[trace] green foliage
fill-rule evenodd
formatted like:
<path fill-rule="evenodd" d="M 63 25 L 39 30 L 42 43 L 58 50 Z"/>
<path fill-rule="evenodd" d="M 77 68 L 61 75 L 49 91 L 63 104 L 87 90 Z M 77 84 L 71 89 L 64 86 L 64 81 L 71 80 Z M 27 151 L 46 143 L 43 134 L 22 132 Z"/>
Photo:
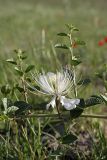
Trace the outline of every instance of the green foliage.
<path fill-rule="evenodd" d="M 16 65 L 17 65 L 17 62 L 12 58 L 8 59 L 7 58 L 6 62 Z"/>
<path fill-rule="evenodd" d="M 18 74 L 18 75 L 23 76 L 23 72 L 17 67 L 14 68 L 15 70 Z"/>
<path fill-rule="evenodd" d="M 35 66 L 34 65 L 30 65 L 26 68 L 25 73 L 27 73 L 33 69 L 34 69 Z"/>
<path fill-rule="evenodd" d="M 74 26 L 71 24 L 72 25 L 66 24 L 66 26 L 69 30 L 70 32 L 75 31 L 79 31 L 79 29 Z"/>
<path fill-rule="evenodd" d="M 89 107 L 92 106 L 103 103 L 103 101 L 101 97 L 96 95 L 93 95 L 86 100 L 85 101 L 85 107 Z"/>
<path fill-rule="evenodd" d="M 55 48 L 68 49 L 70 48 L 66 45 L 64 44 L 57 44 L 56 43 Z"/>
<path fill-rule="evenodd" d="M 56 35 L 61 36 L 65 36 L 65 37 L 69 35 L 65 34 L 67 33 L 61 32 Z"/>
<path fill-rule="evenodd" d="M 71 60 L 71 64 L 72 66 L 76 66 L 80 64 L 81 62 L 82 61 L 78 60 L 74 55 Z"/>
<path fill-rule="evenodd" d="M 75 39 L 76 46 L 77 45 L 85 45 L 85 42 L 81 40 L 77 39 Z"/>
<path fill-rule="evenodd" d="M 91 83 L 91 79 L 89 78 L 85 78 L 81 80 L 76 84 L 81 85 L 87 85 Z"/>
<path fill-rule="evenodd" d="M 63 144 L 68 144 L 73 143 L 76 139 L 77 141 L 77 136 L 73 134 L 69 133 L 71 134 L 66 135 L 60 139 L 62 139 L 62 141 Z"/>
<path fill-rule="evenodd" d="M 7 83 L 5 86 L 4 84 L 1 88 L 1 93 L 6 96 L 9 94 L 11 90 L 9 85 Z"/>
<path fill-rule="evenodd" d="M 22 114 L 26 113 L 26 111 L 31 109 L 33 107 L 31 105 L 23 101 L 16 101 L 15 103 L 14 101 L 14 106 L 15 106 L 19 109 L 16 110 L 15 115 L 18 116 Z"/>
<path fill-rule="evenodd" d="M 67 38 L 61 43 L 55 45 L 55 48 L 67 49 L 67 53 L 63 53 L 65 57 L 60 57 L 53 48 L 52 54 L 48 54 L 50 53 L 50 49 L 45 46 L 45 34 L 42 38 L 42 42 L 43 46 L 41 46 L 35 49 L 35 44 L 31 42 L 29 37 L 29 33 L 23 33 L 28 29 L 31 33 L 35 32 L 35 27 L 29 27 L 33 21 L 32 19 L 28 18 L 28 21 L 25 22 L 26 16 L 32 16 L 34 5 L 29 10 L 30 2 L 26 9 L 26 5 L 22 5 L 18 6 L 15 4 L 15 9 L 13 6 L 14 2 L 12 5 L 12 13 L 9 12 L 9 16 L 6 20 L 4 15 L 2 25 L 5 24 L 5 28 L 8 21 L 10 27 L 14 25 L 14 32 L 12 29 L 12 38 L 16 32 L 15 39 L 17 43 L 11 47 L 20 46 L 20 43 L 28 47 L 28 52 L 23 51 L 20 49 L 15 50 L 15 56 L 12 58 L 6 60 L 7 63 L 13 64 L 13 70 L 15 70 L 17 74 L 11 71 L 10 67 L 7 67 L 9 74 L 6 75 L 4 71 L 2 72 L 5 76 L 6 81 L 9 81 L 9 85 L 7 86 L 3 77 L 3 83 L 6 84 L 1 87 L 1 91 L 4 97 L 8 97 L 12 100 L 5 98 L 2 101 L 1 108 L 4 107 L 0 114 L 0 122 L 5 123 L 4 127 L 7 130 L 3 136 L 1 136 L 4 141 L 3 142 L 0 151 L 5 155 L 1 156 L 7 159 L 47 159 L 53 155 L 54 159 L 64 154 L 63 150 L 70 144 L 74 143 L 77 138 L 76 136 L 70 133 L 64 136 L 65 132 L 67 130 L 71 127 L 71 124 L 69 125 L 68 119 L 64 121 L 63 117 L 59 119 L 55 117 L 34 117 L 26 120 L 25 117 L 29 116 L 29 109 L 33 113 L 37 115 L 46 113 L 50 115 L 57 112 L 56 109 L 46 111 L 46 104 L 49 103 L 48 97 L 42 98 L 42 96 L 36 95 L 35 97 L 29 93 L 28 89 L 35 92 L 34 87 L 38 90 L 41 91 L 37 86 L 33 86 L 29 89 L 27 83 L 32 83 L 32 80 L 29 74 L 29 72 L 33 70 L 35 66 L 31 63 L 35 62 L 36 67 L 40 70 L 40 69 L 43 64 L 49 66 L 46 68 L 42 68 L 45 70 L 49 69 L 55 71 L 53 70 L 59 69 L 54 67 L 58 66 L 67 65 L 67 67 L 64 66 L 69 73 L 72 78 L 73 84 L 72 96 L 80 99 L 80 104 L 74 109 L 70 111 L 71 120 L 77 118 L 81 117 L 81 114 L 83 114 L 87 107 L 91 107 L 95 105 L 100 104 L 107 101 L 105 96 L 102 93 L 101 96 L 93 95 L 95 96 L 90 96 L 90 93 L 94 91 L 95 88 L 97 92 L 97 88 L 96 86 L 89 89 L 88 92 L 84 90 L 84 92 L 81 96 L 78 92 L 78 85 L 82 85 L 82 87 L 90 83 L 89 79 L 84 79 L 77 84 L 78 79 L 77 74 L 81 70 L 85 68 L 87 72 L 86 75 L 89 72 L 87 62 L 91 64 L 94 69 L 96 64 L 99 63 L 100 57 L 95 59 L 94 63 L 88 61 L 93 61 L 93 54 L 87 57 L 87 53 L 83 55 L 81 59 L 76 58 L 79 50 L 82 56 L 83 53 L 78 49 L 78 45 L 85 45 L 85 42 L 79 39 L 75 38 L 75 31 L 80 31 L 75 26 L 67 24 L 66 26 L 68 33 L 63 32 L 59 32 L 57 35 L 63 38 Z M 101 71 L 99 75 L 100 79 L 104 82 L 105 89 L 106 87 L 106 73 Z M 48 11 L 50 14 L 45 15 L 43 10 L 43 20 L 49 15 L 54 22 L 54 13 L 53 15 L 49 9 Z M 82 65 L 82 69 L 78 70 L 80 63 L 81 65 L 82 58 L 87 58 Z M 55 17 L 59 15 L 59 13 L 63 14 L 62 9 L 61 12 L 55 8 Z M 73 42 L 75 42 L 77 46 L 77 51 L 75 52 L 73 48 Z M 39 43 L 40 34 L 37 30 L 38 34 L 36 36 L 37 43 Z M 13 42 L 13 40 L 6 45 L 6 48 L 10 47 Z M 100 159 L 106 154 L 103 151 L 100 156 L 97 152 Z M 7 27 L 6 29 L 7 37 L 10 37 L 11 31 L 7 33 Z M 49 130 L 45 132 L 44 128 L 47 124 Z M 15 24 L 11 24 L 11 13 L 13 16 L 12 20 Z M 88 41 L 87 45 L 92 46 L 90 41 Z M 92 51 L 96 53 L 97 49 L 92 49 Z M 93 19 L 93 23 L 97 24 L 96 20 Z M 68 15 L 67 21 L 70 16 L 67 11 L 67 17 Z M 45 20 L 46 29 L 48 25 L 46 21 Z M 56 120 L 55 125 L 51 122 Z M 84 29 L 90 30 L 88 26 Z M 85 34 L 87 32 L 83 32 L 83 39 Z M 53 33 L 50 33 L 50 37 L 54 35 Z M 35 40 L 33 34 L 31 39 Z M 83 95 L 90 98 L 85 99 Z M 64 10 L 70 6 L 65 6 Z M 18 17 L 14 12 L 18 12 Z M 40 28 L 40 26 L 38 27 L 39 22 L 38 20 L 37 27 Z M 78 97 L 83 96 L 82 100 Z M 38 8 L 37 11 L 41 9 L 42 12 L 42 8 Z M 21 32 L 18 30 L 21 26 Z M 60 145 L 60 139 L 63 144 Z M 30 15 L 24 12 L 28 13 L 30 10 Z M 20 35 L 20 39 L 16 34 Z M 21 42 L 21 38 L 25 39 Z M 63 137 L 58 138 L 58 136 L 63 136 Z M 25 6 L 22 8 L 19 6 Z M 16 9 L 17 7 L 17 11 L 13 11 Z M 98 29 L 98 26 L 94 27 Z M 25 44 L 27 39 L 27 45 Z M 61 63 L 63 58 L 63 64 Z M 5 67 L 0 70 L 5 70 L 4 69 Z M 63 128 L 61 126 L 63 122 Z M 55 144 L 56 146 L 51 146 Z M 6 25 L 4 22 L 6 21 Z M 94 36 L 92 32 L 93 38 Z M 2 42 L 3 44 L 6 42 Z M 104 147 L 106 148 L 106 144 Z M 5 153 L 1 151 L 5 151 Z M 58 127 L 54 126 L 57 125 Z M 101 150 L 105 151 L 104 149 Z M 92 29 L 92 23 L 91 26 Z"/>

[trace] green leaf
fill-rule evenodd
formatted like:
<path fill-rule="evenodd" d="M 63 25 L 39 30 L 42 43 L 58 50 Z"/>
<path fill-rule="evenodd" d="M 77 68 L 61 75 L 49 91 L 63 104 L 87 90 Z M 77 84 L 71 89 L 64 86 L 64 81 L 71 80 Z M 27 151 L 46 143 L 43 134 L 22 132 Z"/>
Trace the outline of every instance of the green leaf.
<path fill-rule="evenodd" d="M 1 93 L 5 95 L 8 95 L 11 91 L 10 86 L 7 84 L 1 87 Z"/>
<path fill-rule="evenodd" d="M 56 35 L 60 36 L 68 36 L 68 34 L 61 32 Z"/>
<path fill-rule="evenodd" d="M 55 160 L 56 155 L 57 156 L 59 156 L 63 155 L 63 152 L 62 151 L 57 149 L 58 150 L 54 151 L 50 154 L 51 158 L 53 157 L 54 159 L 51 160 Z"/>
<path fill-rule="evenodd" d="M 18 110 L 19 108 L 15 106 L 10 106 L 12 107 L 7 108 L 7 113 L 14 112 Z"/>
<path fill-rule="evenodd" d="M 8 62 L 12 64 L 17 65 L 17 62 L 13 60 L 15 59 L 11 58 L 9 59 L 7 59 L 6 62 Z"/>
<path fill-rule="evenodd" d="M 0 115 L 0 121 L 8 120 L 8 116 L 6 115 Z"/>
<path fill-rule="evenodd" d="M 81 63 L 83 63 L 81 61 L 77 60 L 71 60 L 71 64 L 72 66 L 76 66 L 80 64 Z"/>
<path fill-rule="evenodd" d="M 74 109 L 70 110 L 70 115 L 71 119 L 74 119 L 78 117 L 83 113 L 85 105 L 85 103 L 84 99 L 80 99 L 80 102 L 78 106 Z"/>
<path fill-rule="evenodd" d="M 72 25 L 66 24 L 66 26 L 71 32 L 74 31 L 79 31 L 79 29 Z"/>
<path fill-rule="evenodd" d="M 102 95 L 100 95 L 103 101 L 107 104 L 107 96 L 100 94 Z"/>
<path fill-rule="evenodd" d="M 76 84 L 79 85 L 84 85 L 85 86 L 91 83 L 91 80 L 88 78 L 86 78 L 81 80 Z"/>
<path fill-rule="evenodd" d="M 7 98 L 3 98 L 2 100 L 4 108 L 4 111 L 7 111 L 8 105 L 8 104 L 7 100 L 8 102 Z"/>
<path fill-rule="evenodd" d="M 16 86 L 16 89 L 20 92 L 24 92 L 24 89 L 22 87 Z"/>
<path fill-rule="evenodd" d="M 80 40 L 76 39 L 78 40 L 75 40 L 76 45 L 85 45 L 86 43 L 84 41 Z"/>
<path fill-rule="evenodd" d="M 96 95 L 93 95 L 86 100 L 85 101 L 85 108 L 99 104 L 103 103 L 103 101 L 101 97 Z"/>
<path fill-rule="evenodd" d="M 77 140 L 77 136 L 73 134 L 69 133 L 71 134 L 65 135 L 62 139 L 62 143 L 64 144 L 68 144 L 72 143 Z"/>
<path fill-rule="evenodd" d="M 80 64 L 81 62 L 82 61 L 78 60 L 74 55 L 71 61 L 71 65 L 76 66 Z"/>
<path fill-rule="evenodd" d="M 26 68 L 25 73 L 27 73 L 33 69 L 34 69 L 35 66 L 34 65 L 30 65 Z"/>
<path fill-rule="evenodd" d="M 22 55 L 21 58 L 23 60 L 27 59 L 27 56 Z"/>
<path fill-rule="evenodd" d="M 12 103 L 12 101 L 10 99 L 4 98 L 3 97 L 2 101 L 4 109 L 4 114 L 7 114 L 8 108 L 11 107 Z"/>
<path fill-rule="evenodd" d="M 15 115 L 20 115 L 24 113 L 28 110 L 32 108 L 33 107 L 29 104 L 23 101 L 16 101 L 14 104 L 14 106 L 18 107 L 20 109 L 16 110 Z"/>
<path fill-rule="evenodd" d="M 69 47 L 68 47 L 64 44 L 56 44 L 55 47 L 56 48 L 69 49 Z"/>
<path fill-rule="evenodd" d="M 23 74 L 23 72 L 17 67 L 14 68 L 21 77 Z"/>

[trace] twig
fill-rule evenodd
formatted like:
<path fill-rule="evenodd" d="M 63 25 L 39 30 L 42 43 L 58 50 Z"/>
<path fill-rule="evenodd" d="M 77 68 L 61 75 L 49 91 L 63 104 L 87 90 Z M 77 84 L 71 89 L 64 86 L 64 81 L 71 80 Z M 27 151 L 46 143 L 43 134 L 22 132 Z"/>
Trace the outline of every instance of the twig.
<path fill-rule="evenodd" d="M 48 117 L 55 118 L 59 118 L 59 114 L 28 114 L 30 115 L 18 116 L 20 117 L 11 118 L 11 120 L 16 119 L 16 120 L 19 119 L 34 118 L 32 117 L 39 118 L 43 118 Z M 93 118 L 107 119 L 107 115 L 103 115 L 91 114 L 83 114 L 78 117 Z M 69 116 L 71 115 L 67 113 L 66 113 L 64 114 L 61 115 L 61 116 L 66 119 L 73 118 Z"/>

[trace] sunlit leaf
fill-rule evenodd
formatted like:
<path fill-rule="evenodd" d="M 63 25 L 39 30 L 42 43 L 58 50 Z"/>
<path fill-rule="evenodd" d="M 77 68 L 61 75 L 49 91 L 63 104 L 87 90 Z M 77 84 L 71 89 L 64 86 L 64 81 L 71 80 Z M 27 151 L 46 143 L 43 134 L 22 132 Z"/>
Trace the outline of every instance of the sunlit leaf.
<path fill-rule="evenodd" d="M 2 100 L 5 112 L 6 110 L 7 112 L 8 104 L 7 100 L 8 102 L 7 98 L 3 98 Z"/>
<path fill-rule="evenodd" d="M 69 47 L 67 45 L 63 44 L 56 44 L 55 47 L 56 48 L 69 49 Z"/>
<path fill-rule="evenodd" d="M 23 75 L 23 72 L 17 67 L 13 68 L 15 69 L 17 73 L 21 76 Z"/>
<path fill-rule="evenodd" d="M 0 121 L 8 120 L 8 116 L 6 115 L 0 115 Z"/>
<path fill-rule="evenodd" d="M 7 108 L 7 113 L 14 112 L 18 110 L 19 108 L 15 106 L 10 106 L 12 107 Z"/>
<path fill-rule="evenodd" d="M 79 29 L 72 25 L 66 24 L 66 27 L 71 31 L 79 31 Z"/>
<path fill-rule="evenodd" d="M 50 158 L 55 158 L 51 160 L 55 160 L 56 155 L 57 156 L 59 156 L 63 155 L 63 152 L 62 151 L 57 149 L 56 151 L 52 152 L 50 156 L 52 157 Z"/>
<path fill-rule="evenodd" d="M 81 62 L 81 61 L 77 59 L 79 58 L 77 58 L 74 56 L 73 56 L 71 61 L 71 65 L 76 66 L 80 64 Z"/>
<path fill-rule="evenodd" d="M 9 59 L 7 59 L 6 62 L 8 62 L 12 64 L 17 65 L 17 62 L 13 60 L 15 59 L 11 58 Z"/>
<path fill-rule="evenodd" d="M 100 95 L 104 102 L 107 104 L 107 96 L 100 94 L 102 95 Z"/>

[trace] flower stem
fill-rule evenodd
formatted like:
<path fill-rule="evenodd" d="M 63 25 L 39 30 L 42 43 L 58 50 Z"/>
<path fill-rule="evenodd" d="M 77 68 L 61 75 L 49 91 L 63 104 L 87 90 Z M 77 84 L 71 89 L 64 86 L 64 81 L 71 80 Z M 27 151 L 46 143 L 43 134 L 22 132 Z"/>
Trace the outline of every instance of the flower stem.
<path fill-rule="evenodd" d="M 56 106 L 59 118 L 61 118 L 60 109 L 60 102 L 59 97 L 56 97 Z"/>

